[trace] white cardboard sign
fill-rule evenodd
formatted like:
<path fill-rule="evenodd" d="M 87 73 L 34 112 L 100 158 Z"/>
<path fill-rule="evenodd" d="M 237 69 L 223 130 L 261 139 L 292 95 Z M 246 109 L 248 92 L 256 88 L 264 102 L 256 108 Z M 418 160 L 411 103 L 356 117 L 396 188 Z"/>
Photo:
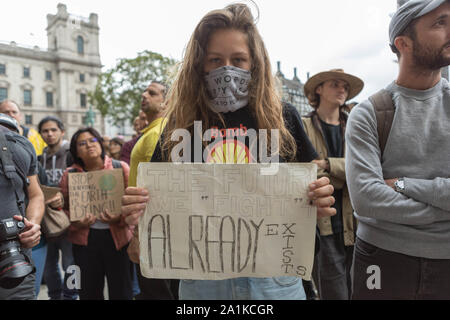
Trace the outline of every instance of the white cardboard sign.
<path fill-rule="evenodd" d="M 250 164 L 238 165 L 206 164 L 140 163 L 138 171 L 138 187 L 149 189 L 150 201 L 139 225 L 140 251 L 140 267 L 144 276 L 150 278 L 206 280 L 219 280 L 242 277 L 258 277 L 297 276 L 310 281 L 314 255 L 317 209 L 309 204 L 307 193 L 308 185 L 316 179 L 317 166 L 313 164 L 280 164 L 277 175 L 262 175 L 260 170 L 268 165 Z"/>

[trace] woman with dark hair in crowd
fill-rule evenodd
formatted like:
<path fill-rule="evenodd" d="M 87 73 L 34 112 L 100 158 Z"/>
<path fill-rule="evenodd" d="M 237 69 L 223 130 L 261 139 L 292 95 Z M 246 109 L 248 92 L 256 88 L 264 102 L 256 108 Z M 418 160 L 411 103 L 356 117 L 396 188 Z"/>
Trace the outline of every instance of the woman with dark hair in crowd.
<path fill-rule="evenodd" d="M 109 143 L 109 151 L 111 158 L 115 159 L 116 160 L 120 160 L 122 148 L 124 141 L 122 138 L 116 137 L 115 136 Z"/>
<path fill-rule="evenodd" d="M 80 300 L 103 300 L 104 282 L 105 275 L 108 281 L 109 299 L 114 300 L 125 300 L 132 299 L 132 265 L 128 257 L 126 249 L 133 233 L 125 222 L 123 215 L 115 216 L 111 215 L 107 212 L 102 212 L 99 217 L 95 217 L 92 213 L 88 213 L 81 221 L 73 222 L 70 227 L 68 237 L 73 244 L 73 251 L 75 263 L 81 269 L 81 288 L 79 292 Z M 74 164 L 64 172 L 60 185 L 63 193 L 66 213 L 70 216 L 69 207 L 69 196 L 68 179 L 69 173 L 78 172 L 87 172 L 103 170 L 111 170 L 115 168 L 122 168 L 125 188 L 128 182 L 129 167 L 126 163 L 114 160 L 106 155 L 100 134 L 93 128 L 79 129 L 73 136 L 70 145 L 70 151 L 74 160 Z"/>

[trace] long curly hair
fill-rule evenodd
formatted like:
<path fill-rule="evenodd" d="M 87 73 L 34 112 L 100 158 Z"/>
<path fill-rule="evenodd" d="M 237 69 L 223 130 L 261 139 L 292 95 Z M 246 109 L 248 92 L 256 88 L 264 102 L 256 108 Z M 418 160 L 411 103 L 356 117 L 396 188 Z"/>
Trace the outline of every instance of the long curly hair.
<path fill-rule="evenodd" d="M 250 9 L 246 4 L 232 4 L 220 10 L 211 11 L 203 17 L 197 26 L 184 52 L 184 56 L 167 97 L 167 115 L 168 121 L 162 147 L 163 153 L 170 161 L 170 154 L 177 142 L 171 141 L 172 133 L 178 129 L 185 129 L 194 135 L 194 121 L 202 121 L 203 128 L 209 129 L 213 125 L 219 122 L 225 123 L 220 113 L 216 113 L 208 107 L 209 98 L 204 77 L 204 64 L 206 60 L 207 47 L 211 36 L 216 30 L 227 29 L 238 30 L 247 35 L 252 64 L 251 69 L 252 80 L 249 84 L 249 108 L 257 124 L 257 129 L 266 129 L 268 133 L 268 151 L 274 153 L 270 148 L 271 144 L 270 129 L 278 129 L 280 133 L 280 142 L 276 153 L 288 160 L 294 159 L 296 152 L 296 142 L 286 127 L 283 116 L 283 109 L 280 97 L 277 92 L 268 54 L 261 36 L 258 31 Z"/>

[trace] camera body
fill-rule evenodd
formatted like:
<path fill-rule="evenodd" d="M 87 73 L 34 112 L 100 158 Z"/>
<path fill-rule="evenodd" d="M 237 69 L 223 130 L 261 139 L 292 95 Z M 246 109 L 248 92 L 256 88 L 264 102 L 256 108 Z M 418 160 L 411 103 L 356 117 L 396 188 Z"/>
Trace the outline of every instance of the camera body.
<path fill-rule="evenodd" d="M 12 218 L 9 218 L 0 220 L 0 288 L 11 289 L 17 286 L 31 273 L 35 272 L 35 269 L 29 257 L 25 255 L 21 247 L 21 244 L 18 237 L 20 233 L 25 227 L 24 221 L 18 221 Z"/>
<path fill-rule="evenodd" d="M 10 218 L 6 219 L 0 220 L 0 243 L 4 241 L 14 240 L 18 238 L 19 233 L 23 230 L 25 226 L 23 222 L 22 221 L 18 221 L 12 218 Z"/>

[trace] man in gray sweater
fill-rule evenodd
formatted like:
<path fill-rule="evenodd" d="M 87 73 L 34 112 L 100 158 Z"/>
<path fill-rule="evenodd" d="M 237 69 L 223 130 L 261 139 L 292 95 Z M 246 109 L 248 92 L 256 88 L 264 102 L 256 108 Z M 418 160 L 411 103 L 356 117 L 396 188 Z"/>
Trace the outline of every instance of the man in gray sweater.
<path fill-rule="evenodd" d="M 358 225 L 353 268 L 353 299 L 450 299 L 450 87 L 448 82 L 441 78 L 441 68 L 450 65 L 450 0 L 413 0 L 400 7 L 393 17 L 390 27 L 390 46 L 399 58 L 399 74 L 397 80 L 386 88 L 391 95 L 395 106 L 395 115 L 383 155 L 380 149 L 374 107 L 370 101 L 365 101 L 352 111 L 346 133 L 347 145 L 346 164 L 347 182 Z"/>

